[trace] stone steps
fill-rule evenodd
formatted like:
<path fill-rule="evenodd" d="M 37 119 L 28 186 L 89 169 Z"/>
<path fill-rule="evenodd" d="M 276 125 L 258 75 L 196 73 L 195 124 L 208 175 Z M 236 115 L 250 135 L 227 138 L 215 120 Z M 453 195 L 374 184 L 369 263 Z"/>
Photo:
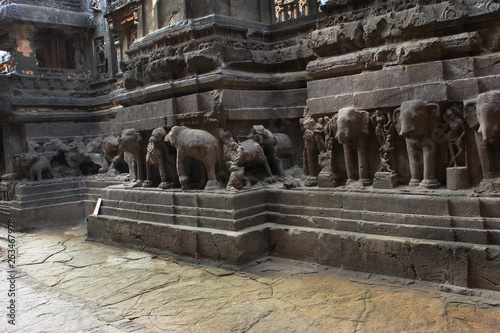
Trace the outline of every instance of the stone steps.
<path fill-rule="evenodd" d="M 267 232 L 265 225 L 254 226 L 238 231 L 232 231 L 210 228 L 168 224 L 113 216 L 97 215 L 89 215 L 88 220 L 88 240 L 109 243 L 116 243 L 149 247 L 197 258 L 210 258 L 238 265 L 260 258 L 268 253 L 268 239 L 264 236 Z"/>
<path fill-rule="evenodd" d="M 270 213 L 269 221 L 282 225 L 313 228 L 320 229 L 328 229 L 341 231 L 354 232 L 365 234 L 383 235 L 422 239 L 426 240 L 430 239 L 437 240 L 464 242 L 476 244 L 500 244 L 500 230 L 490 230 L 470 228 L 444 227 L 440 227 L 425 225 L 397 223 L 390 223 L 358 219 L 326 218 L 322 217 L 322 222 L 317 223 L 318 218 L 307 218 L 303 216 L 284 214 L 279 213 L 275 214 Z"/>
<path fill-rule="evenodd" d="M 121 189 L 106 189 L 101 205 L 99 215 L 126 218 L 168 224 L 203 227 L 216 229 L 237 231 L 267 222 L 267 214 L 265 201 L 265 192 L 257 191 L 240 193 L 236 195 L 226 192 L 219 196 L 212 193 L 198 192 L 188 193 L 176 190 L 164 191 L 153 189 L 141 189 L 137 190 Z"/>
<path fill-rule="evenodd" d="M 230 193 L 223 191 L 219 193 L 199 191 L 187 192 L 178 190 L 138 189 L 127 189 L 122 186 L 112 186 L 103 191 L 104 195 L 99 214 L 108 217 L 117 217 L 157 223 L 237 231 L 268 222 L 284 225 L 399 237 L 479 244 L 500 245 L 500 217 L 487 217 L 495 214 L 498 199 L 455 196 L 400 194 L 396 196 L 392 193 L 367 193 L 336 191 L 287 191 L 270 189 Z"/>
<path fill-rule="evenodd" d="M 268 210 L 269 222 L 293 226 L 355 232 L 366 234 L 374 234 L 437 240 L 465 242 L 476 244 L 500 244 L 500 217 L 498 198 L 485 198 L 441 195 L 425 195 L 397 193 L 372 193 L 337 191 L 284 191 L 268 190 Z"/>
<path fill-rule="evenodd" d="M 122 186 L 111 186 L 103 191 L 103 200 L 99 213 L 88 217 L 88 235 L 90 240 L 105 242 L 136 245 L 170 251 L 182 255 L 220 260 L 239 265 L 265 255 L 271 255 L 315 262 L 348 269 L 453 284 L 461 286 L 499 290 L 500 282 L 500 219 L 494 215 L 500 198 L 479 198 L 461 195 L 422 195 L 384 192 L 370 193 L 351 191 L 313 189 L 287 190 L 271 188 L 236 192 L 238 193 L 147 189 L 128 189 Z M 392 198 L 392 204 L 384 204 Z"/>

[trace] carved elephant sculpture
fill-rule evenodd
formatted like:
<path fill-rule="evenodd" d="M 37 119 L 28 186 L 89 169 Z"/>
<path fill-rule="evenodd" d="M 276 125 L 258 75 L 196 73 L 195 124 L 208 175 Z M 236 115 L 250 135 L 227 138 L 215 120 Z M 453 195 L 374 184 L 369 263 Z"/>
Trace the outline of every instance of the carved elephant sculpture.
<path fill-rule="evenodd" d="M 441 185 L 436 176 L 437 148 L 436 142 L 432 139 L 433 131 L 439 127 L 440 117 L 439 105 L 420 100 L 410 100 L 402 103 L 400 107 L 393 112 L 393 122 L 399 134 L 405 138 L 409 160 L 411 176 L 409 186 L 421 186 L 427 188 L 437 188 Z"/>
<path fill-rule="evenodd" d="M 339 110 L 337 116 L 337 125 L 335 137 L 339 143 L 343 145 L 347 176 L 347 183 L 351 183 L 355 181 L 356 176 L 355 153 L 357 153 L 359 177 L 359 181 L 364 185 L 370 185 L 372 182 L 369 176 L 367 149 L 367 139 L 369 132 L 370 117 L 368 112 L 352 107 L 347 107 Z"/>
<path fill-rule="evenodd" d="M 254 125 L 252 129 L 252 133 L 254 137 L 254 140 L 260 142 L 260 145 L 264 148 L 267 158 L 278 174 L 278 176 L 283 177 L 284 175 L 284 171 L 282 162 L 279 156 L 279 151 L 278 140 L 276 136 L 272 132 L 265 128 L 261 125 Z"/>
<path fill-rule="evenodd" d="M 243 166 L 248 163 L 258 163 L 262 164 L 266 173 L 267 177 L 272 178 L 272 173 L 268 163 L 267 158 L 261 145 L 260 144 L 260 137 L 254 137 L 254 139 L 244 140 L 240 145 L 238 149 L 238 153 L 236 158 L 237 166 Z"/>
<path fill-rule="evenodd" d="M 119 139 L 119 143 L 121 148 L 124 153 L 124 158 L 129 167 L 129 179 L 134 182 L 133 186 L 142 186 L 144 178 L 144 165 L 142 147 L 141 148 L 142 136 L 138 131 L 134 129 L 127 129 L 122 132 L 122 134 Z"/>
<path fill-rule="evenodd" d="M 161 181 L 159 188 L 166 189 L 172 187 L 172 183 L 168 179 L 167 170 L 168 154 L 165 141 L 164 140 L 167 133 L 163 127 L 160 127 L 153 130 L 152 134 L 149 140 L 149 143 L 147 147 L 146 162 L 146 172 L 147 174 L 146 181 L 144 184 L 145 187 L 152 185 L 152 168 L 156 166 L 159 170 Z"/>
<path fill-rule="evenodd" d="M 186 157 L 192 157 L 202 162 L 206 170 L 208 180 L 205 186 L 205 190 L 213 190 L 218 188 L 215 170 L 217 164 L 222 167 L 222 161 L 221 148 L 218 141 L 213 135 L 208 132 L 203 130 L 193 129 L 183 126 L 173 126 L 168 134 L 166 135 L 165 140 L 176 149 L 177 153 L 176 163 L 178 176 L 182 189 L 187 189 L 190 181 L 189 177 L 184 165 Z"/>
<path fill-rule="evenodd" d="M 500 139 L 500 91 L 496 90 L 480 94 L 473 100 L 466 101 L 464 107 L 465 119 L 468 123 L 470 128 L 474 130 L 476 144 L 482 169 L 484 179 L 490 179 L 495 177 L 497 172 L 493 158 L 495 149 L 491 145 Z"/>

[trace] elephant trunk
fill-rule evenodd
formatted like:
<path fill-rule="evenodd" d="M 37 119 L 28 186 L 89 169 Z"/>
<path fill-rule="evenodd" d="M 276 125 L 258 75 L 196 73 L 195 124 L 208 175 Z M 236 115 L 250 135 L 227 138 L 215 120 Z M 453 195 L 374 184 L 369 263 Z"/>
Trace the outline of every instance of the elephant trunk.
<path fill-rule="evenodd" d="M 478 132 L 482 137 L 484 141 L 494 138 L 495 138 L 500 131 L 497 125 L 495 124 L 489 124 L 486 126 L 481 125 L 478 130 Z"/>

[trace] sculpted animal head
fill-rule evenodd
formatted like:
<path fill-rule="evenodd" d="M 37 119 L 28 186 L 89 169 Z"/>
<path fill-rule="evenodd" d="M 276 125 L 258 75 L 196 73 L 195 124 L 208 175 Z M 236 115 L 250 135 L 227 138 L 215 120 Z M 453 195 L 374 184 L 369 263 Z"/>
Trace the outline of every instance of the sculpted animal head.
<path fill-rule="evenodd" d="M 175 147 L 177 147 L 177 138 L 179 135 L 186 127 L 182 126 L 173 126 L 169 132 L 165 137 L 164 141 L 170 144 Z"/>
<path fill-rule="evenodd" d="M 439 125 L 440 115 L 439 105 L 420 100 L 412 100 L 410 101 L 406 101 L 401 104 L 400 108 L 396 109 L 393 114 L 393 122 L 399 134 L 408 139 L 412 139 L 428 137 L 435 128 Z"/>
<path fill-rule="evenodd" d="M 160 143 L 164 142 L 165 136 L 167 135 L 166 131 L 163 127 L 159 127 L 159 128 L 154 129 L 150 138 L 149 141 L 153 143 Z"/>
<path fill-rule="evenodd" d="M 117 154 L 119 151 L 119 140 L 117 137 L 113 136 L 109 136 L 105 138 L 104 137 L 102 144 L 102 149 L 105 154 Z"/>
<path fill-rule="evenodd" d="M 342 144 L 346 144 L 351 143 L 362 135 L 369 135 L 369 125 L 370 119 L 368 111 L 360 110 L 353 107 L 347 107 L 339 110 L 337 114 L 337 125 L 335 138 Z"/>
<path fill-rule="evenodd" d="M 480 94 L 476 99 L 465 102 L 464 108 L 465 118 L 469 125 L 473 129 L 477 129 L 478 133 L 482 136 L 483 140 L 491 139 L 499 136 L 500 132 L 500 91 L 492 91 Z"/>
<path fill-rule="evenodd" d="M 127 129 L 122 132 L 121 138 L 120 136 L 119 141 L 119 143 L 123 150 L 125 151 L 132 152 L 137 150 L 140 149 L 140 146 L 142 139 L 141 133 L 134 129 Z"/>

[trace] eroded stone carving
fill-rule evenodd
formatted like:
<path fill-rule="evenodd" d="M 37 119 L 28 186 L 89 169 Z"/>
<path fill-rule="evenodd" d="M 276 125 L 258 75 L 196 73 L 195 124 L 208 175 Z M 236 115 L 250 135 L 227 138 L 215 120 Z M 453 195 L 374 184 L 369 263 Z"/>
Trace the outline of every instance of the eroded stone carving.
<path fill-rule="evenodd" d="M 460 115 L 460 110 L 455 107 L 451 107 L 446 110 L 443 114 L 444 127 L 443 129 L 446 134 L 450 156 L 450 162 L 449 166 L 452 167 L 465 166 L 465 144 L 464 140 L 466 131 L 465 122 Z"/>
<path fill-rule="evenodd" d="M 40 145 L 35 142 L 31 141 L 27 143 L 29 148 L 27 153 L 20 154 L 17 158 L 20 170 L 18 170 L 19 178 L 23 178 L 26 174 L 29 178 L 29 180 L 34 181 L 36 180 L 41 181 L 43 178 L 43 172 L 46 171 L 50 174 L 51 178 L 55 178 L 57 177 L 50 163 L 50 162 L 55 155 L 53 152 L 44 152 Z"/>
<path fill-rule="evenodd" d="M 318 176 L 318 185 L 321 187 L 334 187 L 338 185 L 337 181 L 337 177 L 334 171 L 334 167 L 335 163 L 334 158 L 335 153 L 334 149 L 334 145 L 336 141 L 335 137 L 337 130 L 337 119 L 338 115 L 336 114 L 331 118 L 327 116 L 323 117 L 324 123 L 323 129 L 325 141 L 325 151 L 319 154 L 318 161 L 320 169 Z"/>
<path fill-rule="evenodd" d="M 179 181 L 183 190 L 187 189 L 190 181 L 188 173 L 185 167 L 185 161 L 186 157 L 192 157 L 202 162 L 205 167 L 208 180 L 205 186 L 205 190 L 214 190 L 219 188 L 216 177 L 216 165 L 222 166 L 222 156 L 221 148 L 218 141 L 213 135 L 208 132 L 203 130 L 193 129 L 183 126 L 173 126 L 170 131 L 165 137 L 165 141 L 172 145 L 176 149 L 177 153 L 176 164 Z"/>
<path fill-rule="evenodd" d="M 142 149 L 141 145 L 142 141 L 142 136 L 138 130 L 132 129 L 127 129 L 122 132 L 121 138 L 120 136 L 119 141 L 120 146 L 124 153 L 124 158 L 129 168 L 129 175 L 126 180 L 132 181 L 132 187 L 142 186 L 144 179 L 144 158 L 142 153 Z"/>
<path fill-rule="evenodd" d="M 436 152 L 436 142 L 433 138 L 433 131 L 438 128 L 440 121 L 440 114 L 439 105 L 420 100 L 413 100 L 403 102 L 400 107 L 393 112 L 393 122 L 399 134 L 405 137 L 409 159 L 411 175 L 410 186 L 421 186 L 427 188 L 436 188 L 440 187 L 440 183 L 436 176 L 436 163 L 437 159 Z"/>
<path fill-rule="evenodd" d="M 304 174 L 308 176 L 305 182 L 305 186 L 316 186 L 318 183 L 317 176 L 318 178 L 318 166 L 317 157 L 318 155 L 315 137 L 314 130 L 316 123 L 313 118 L 308 116 L 302 119 L 302 124 L 304 144 L 304 152 L 303 156 L 304 164 Z"/>
<path fill-rule="evenodd" d="M 278 140 L 276 136 L 269 130 L 265 128 L 261 125 L 253 125 L 252 132 L 254 141 L 259 142 L 263 149 L 266 154 L 267 158 L 271 165 L 275 168 L 277 173 L 279 177 L 283 177 L 284 175 L 283 165 L 281 160 L 279 157 L 279 151 Z"/>
<path fill-rule="evenodd" d="M 495 160 L 498 156 L 496 145 L 500 136 L 500 91 L 496 90 L 478 95 L 476 99 L 465 102 L 465 118 L 469 124 L 470 128 L 474 130 L 475 141 L 483 173 L 483 179 L 492 179 L 498 176 L 498 171 L 495 167 Z"/>
<path fill-rule="evenodd" d="M 145 187 L 149 187 L 153 185 L 152 172 L 152 167 L 157 167 L 159 170 L 161 181 L 158 188 L 165 189 L 170 188 L 174 185 L 169 181 L 167 173 L 167 163 L 171 168 L 173 159 L 169 159 L 169 155 L 164 140 L 167 133 L 163 127 L 158 128 L 154 129 L 151 136 L 147 147 L 146 162 L 146 180 L 143 185 Z"/>

